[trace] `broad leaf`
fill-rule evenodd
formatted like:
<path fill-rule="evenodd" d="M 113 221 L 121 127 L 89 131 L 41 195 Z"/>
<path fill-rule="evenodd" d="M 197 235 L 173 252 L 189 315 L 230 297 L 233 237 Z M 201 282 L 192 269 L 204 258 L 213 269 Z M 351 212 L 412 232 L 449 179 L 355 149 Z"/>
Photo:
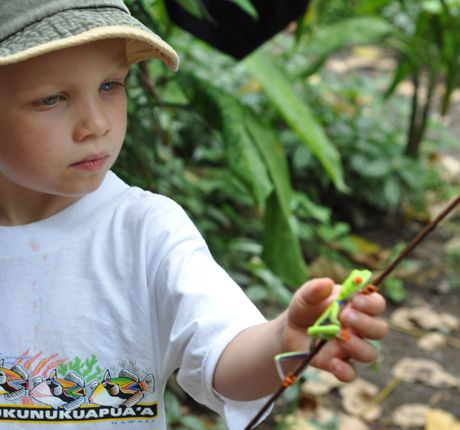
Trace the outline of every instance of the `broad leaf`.
<path fill-rule="evenodd" d="M 262 257 L 273 272 L 289 285 L 298 286 L 307 279 L 307 268 L 304 261 L 298 235 L 293 226 L 291 206 L 292 190 L 290 183 L 288 168 L 282 146 L 273 131 L 252 113 L 248 111 L 247 120 L 247 127 L 265 161 L 275 188 L 269 200 L 265 211 L 263 249 Z"/>
<path fill-rule="evenodd" d="M 180 79 L 188 81 L 183 85 L 195 109 L 217 129 L 221 131 L 226 147 L 228 165 L 233 174 L 241 180 L 251 193 L 259 207 L 262 211 L 266 200 L 273 188 L 265 164 L 245 127 L 245 113 L 239 101 L 229 94 L 191 74 L 181 74 Z"/>
<path fill-rule="evenodd" d="M 266 263 L 274 273 L 286 282 L 294 287 L 299 286 L 307 280 L 307 271 L 301 255 L 301 251 L 297 235 L 293 230 L 289 219 L 285 217 L 281 209 L 280 194 L 273 192 L 267 202 L 264 222 L 265 226 L 265 232 L 263 242 L 263 250 L 262 257 Z"/>
<path fill-rule="evenodd" d="M 303 102 L 296 93 L 288 77 L 261 52 L 256 52 L 249 57 L 245 62 L 249 70 L 260 83 L 272 103 L 278 110 L 287 123 L 298 135 L 301 139 L 311 150 L 319 160 L 338 190 L 346 192 L 347 188 L 344 182 L 339 153 L 327 137 L 318 121 L 315 118 L 308 105 Z"/>
<path fill-rule="evenodd" d="M 241 180 L 251 193 L 264 213 L 264 224 L 265 224 L 262 256 L 270 269 L 286 283 L 296 286 L 307 279 L 307 271 L 302 255 L 299 239 L 292 225 L 292 214 L 290 206 L 292 193 L 286 159 L 281 145 L 273 131 L 257 115 L 231 95 L 191 74 L 182 73 L 179 77 L 183 87 L 189 97 L 191 103 L 201 116 L 207 119 L 213 127 L 220 131 L 226 145 L 229 167 L 233 174 Z"/>

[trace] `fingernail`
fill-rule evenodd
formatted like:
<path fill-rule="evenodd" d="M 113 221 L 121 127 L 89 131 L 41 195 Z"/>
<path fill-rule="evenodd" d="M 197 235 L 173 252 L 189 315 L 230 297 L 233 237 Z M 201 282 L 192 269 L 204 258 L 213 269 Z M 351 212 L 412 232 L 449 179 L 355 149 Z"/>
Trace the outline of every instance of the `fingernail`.
<path fill-rule="evenodd" d="M 353 303 L 357 307 L 361 309 L 362 309 L 366 307 L 366 299 L 360 295 L 354 298 Z"/>
<path fill-rule="evenodd" d="M 339 374 L 341 372 L 342 368 L 342 363 L 338 360 L 334 360 L 332 364 L 331 365 L 331 371 L 335 374 Z"/>
<path fill-rule="evenodd" d="M 352 310 L 351 310 L 347 313 L 346 317 L 346 321 L 348 324 L 353 323 L 357 320 L 358 316 L 356 312 Z"/>

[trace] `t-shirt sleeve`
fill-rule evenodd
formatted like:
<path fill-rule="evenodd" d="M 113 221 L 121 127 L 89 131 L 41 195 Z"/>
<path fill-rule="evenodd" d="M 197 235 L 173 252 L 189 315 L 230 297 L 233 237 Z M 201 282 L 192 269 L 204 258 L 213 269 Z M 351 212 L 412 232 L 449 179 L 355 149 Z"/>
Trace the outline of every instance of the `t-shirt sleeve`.
<path fill-rule="evenodd" d="M 184 390 L 198 402 L 217 412 L 224 420 L 229 429 L 242 429 L 258 411 L 265 399 L 248 402 L 231 401 L 217 394 L 212 387 L 213 374 L 218 360 L 224 349 L 235 336 L 250 326 L 262 323 L 266 320 L 236 283 L 230 277 L 213 259 L 203 239 L 193 224 L 180 207 L 173 204 L 167 214 L 168 228 L 162 246 L 163 252 L 155 281 L 155 300 L 157 304 L 158 324 L 164 350 L 165 371 L 170 372 L 178 368 L 177 380 Z"/>

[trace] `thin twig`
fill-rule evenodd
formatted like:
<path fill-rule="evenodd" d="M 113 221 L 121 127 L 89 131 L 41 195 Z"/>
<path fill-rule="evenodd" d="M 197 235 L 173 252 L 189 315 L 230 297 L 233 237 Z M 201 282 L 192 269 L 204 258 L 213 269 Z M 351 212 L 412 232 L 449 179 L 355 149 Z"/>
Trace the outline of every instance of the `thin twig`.
<path fill-rule="evenodd" d="M 388 268 L 381 273 L 374 281 L 373 284 L 376 286 L 380 285 L 383 280 L 389 275 L 404 258 L 406 258 L 425 237 L 436 228 L 439 223 L 460 203 L 460 196 L 457 196 L 440 214 L 423 229 L 420 232 L 405 248 L 394 261 L 390 264 Z"/>
<path fill-rule="evenodd" d="M 395 324 L 387 320 L 387 325 L 388 323 L 390 329 L 401 333 L 420 338 L 434 332 L 424 330 L 417 328 L 406 328 Z M 445 339 L 447 344 L 451 347 L 460 350 L 460 339 L 452 336 L 448 335 L 442 333 L 442 335 Z"/>
<path fill-rule="evenodd" d="M 395 377 L 378 393 L 361 409 L 357 415 L 358 417 L 363 418 L 371 410 L 375 407 L 383 402 L 398 386 L 401 382 L 400 378 Z"/>

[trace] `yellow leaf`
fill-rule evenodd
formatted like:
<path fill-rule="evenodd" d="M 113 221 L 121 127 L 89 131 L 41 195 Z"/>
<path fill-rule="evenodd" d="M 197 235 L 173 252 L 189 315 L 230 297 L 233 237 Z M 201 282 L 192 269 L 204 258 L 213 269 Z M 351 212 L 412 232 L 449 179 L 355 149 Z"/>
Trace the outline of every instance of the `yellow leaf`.
<path fill-rule="evenodd" d="M 358 251 L 364 254 L 369 255 L 373 255 L 378 254 L 382 250 L 381 248 L 377 243 L 369 241 L 369 240 L 361 236 L 357 235 L 350 235 L 350 238 L 355 246 L 356 246 Z"/>
<path fill-rule="evenodd" d="M 439 409 L 432 409 L 428 411 L 427 416 L 425 430 L 460 430 L 460 421 L 456 420 L 454 416 L 447 412 L 443 410 Z"/>

